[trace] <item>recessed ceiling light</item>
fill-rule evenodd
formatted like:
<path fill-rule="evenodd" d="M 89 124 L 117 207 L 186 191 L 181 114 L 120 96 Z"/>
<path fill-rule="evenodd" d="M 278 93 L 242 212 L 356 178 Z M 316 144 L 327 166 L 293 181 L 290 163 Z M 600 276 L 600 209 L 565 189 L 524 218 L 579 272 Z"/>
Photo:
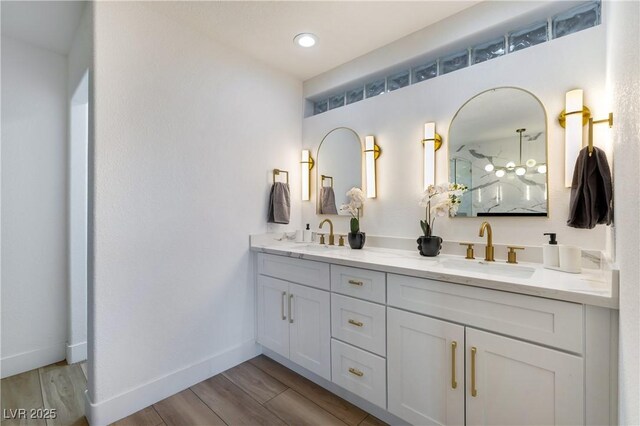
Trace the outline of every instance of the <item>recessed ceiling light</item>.
<path fill-rule="evenodd" d="M 539 173 L 543 174 L 547 172 L 547 168 L 545 164 L 541 165 L 537 168 L 538 173 Z"/>
<path fill-rule="evenodd" d="M 484 167 L 485 171 L 490 172 L 494 170 L 494 165 L 490 163 L 488 164 Z"/>
<path fill-rule="evenodd" d="M 303 33 L 296 35 L 294 38 L 294 43 L 302 47 L 306 48 L 311 47 L 315 45 L 317 41 L 317 36 L 311 33 Z"/>
<path fill-rule="evenodd" d="M 526 169 L 523 167 L 519 167 L 515 169 L 515 171 L 516 175 L 521 176 L 522 176 L 526 174 Z"/>
<path fill-rule="evenodd" d="M 495 175 L 499 178 L 503 177 L 504 175 L 505 177 L 505 171 L 501 169 L 499 169 L 495 171 Z"/>

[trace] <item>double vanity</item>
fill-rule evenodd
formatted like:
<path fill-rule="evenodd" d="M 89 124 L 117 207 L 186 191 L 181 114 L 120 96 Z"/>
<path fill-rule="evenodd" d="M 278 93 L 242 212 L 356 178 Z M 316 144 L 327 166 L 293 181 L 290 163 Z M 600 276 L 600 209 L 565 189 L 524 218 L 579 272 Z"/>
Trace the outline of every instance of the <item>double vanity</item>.
<path fill-rule="evenodd" d="M 614 273 L 601 268 L 573 275 L 545 269 L 536 264 L 512 264 L 479 261 L 448 255 L 425 259 L 415 251 L 369 247 L 363 250 L 277 240 L 272 235 L 252 236 L 257 288 L 257 339 L 267 353 L 325 387 L 389 421 L 401 420 L 411 424 L 512 424 L 579 424 L 600 425 L 617 423 L 617 290 Z"/>

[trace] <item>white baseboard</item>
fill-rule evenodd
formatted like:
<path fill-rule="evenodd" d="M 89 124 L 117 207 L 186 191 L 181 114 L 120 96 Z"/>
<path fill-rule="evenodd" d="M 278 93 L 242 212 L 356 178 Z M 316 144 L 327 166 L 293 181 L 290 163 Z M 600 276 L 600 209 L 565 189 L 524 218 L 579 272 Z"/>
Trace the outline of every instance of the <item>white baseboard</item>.
<path fill-rule="evenodd" d="M 65 359 L 65 343 L 58 344 L 2 358 L 0 362 L 1 366 L 0 377 L 4 378 L 45 366 L 61 361 Z"/>
<path fill-rule="evenodd" d="M 66 359 L 68 364 L 73 364 L 87 360 L 87 341 L 83 342 L 72 345 L 66 344 Z"/>
<path fill-rule="evenodd" d="M 202 381 L 239 364 L 260 354 L 262 349 L 252 339 L 226 351 L 217 354 L 205 360 L 176 371 L 106 400 L 93 403 L 87 391 L 85 395 L 85 414 L 90 425 L 95 426 L 101 426 L 110 424 Z"/>
<path fill-rule="evenodd" d="M 390 425 L 407 425 L 408 423 L 384 409 L 362 398 L 324 378 L 302 367 L 274 352 L 266 348 L 263 348 L 263 354 L 308 379 L 332 393 L 346 400 L 356 406 L 369 413 Z"/>

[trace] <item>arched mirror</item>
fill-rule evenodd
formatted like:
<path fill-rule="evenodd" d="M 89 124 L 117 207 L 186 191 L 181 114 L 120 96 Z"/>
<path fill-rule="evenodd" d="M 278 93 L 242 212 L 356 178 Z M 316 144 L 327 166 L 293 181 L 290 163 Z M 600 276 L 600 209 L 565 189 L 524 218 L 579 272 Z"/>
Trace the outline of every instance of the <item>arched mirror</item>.
<path fill-rule="evenodd" d="M 448 142 L 449 148 L 449 171 L 450 181 L 466 185 L 468 189 L 464 196 L 456 217 L 497 216 L 548 216 L 547 159 L 547 140 L 546 113 L 540 101 L 531 93 L 519 88 L 503 87 L 483 92 L 470 99 L 458 110 L 450 125 Z"/>
<path fill-rule="evenodd" d="M 333 214 L 348 215 L 348 212 L 341 212 L 340 207 L 348 202 L 346 195 L 347 191 L 354 187 L 362 188 L 362 170 L 363 152 L 361 140 L 358 134 L 352 129 L 341 127 L 330 131 L 322 140 L 316 157 L 317 209 L 317 214 Z"/>

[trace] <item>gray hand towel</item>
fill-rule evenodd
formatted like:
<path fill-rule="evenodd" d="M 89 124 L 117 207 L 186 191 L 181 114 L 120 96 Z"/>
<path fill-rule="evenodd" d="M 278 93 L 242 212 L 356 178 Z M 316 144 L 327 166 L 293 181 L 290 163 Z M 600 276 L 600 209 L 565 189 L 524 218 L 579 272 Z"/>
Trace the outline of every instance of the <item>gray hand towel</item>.
<path fill-rule="evenodd" d="M 588 148 L 583 148 L 579 153 L 574 172 L 571 190 L 569 218 L 566 225 L 576 228 L 591 229 L 598 224 L 610 225 L 613 218 L 612 194 L 613 195 L 611 172 L 604 151 L 594 146 L 591 158 L 588 152 Z"/>
<path fill-rule="evenodd" d="M 320 191 L 320 214 L 338 214 L 335 201 L 335 195 L 334 191 L 332 187 L 322 187 Z"/>
<path fill-rule="evenodd" d="M 272 223 L 289 224 L 290 218 L 290 189 L 288 183 L 279 182 L 275 182 L 272 187 L 270 193 L 268 211 L 268 222 Z"/>

